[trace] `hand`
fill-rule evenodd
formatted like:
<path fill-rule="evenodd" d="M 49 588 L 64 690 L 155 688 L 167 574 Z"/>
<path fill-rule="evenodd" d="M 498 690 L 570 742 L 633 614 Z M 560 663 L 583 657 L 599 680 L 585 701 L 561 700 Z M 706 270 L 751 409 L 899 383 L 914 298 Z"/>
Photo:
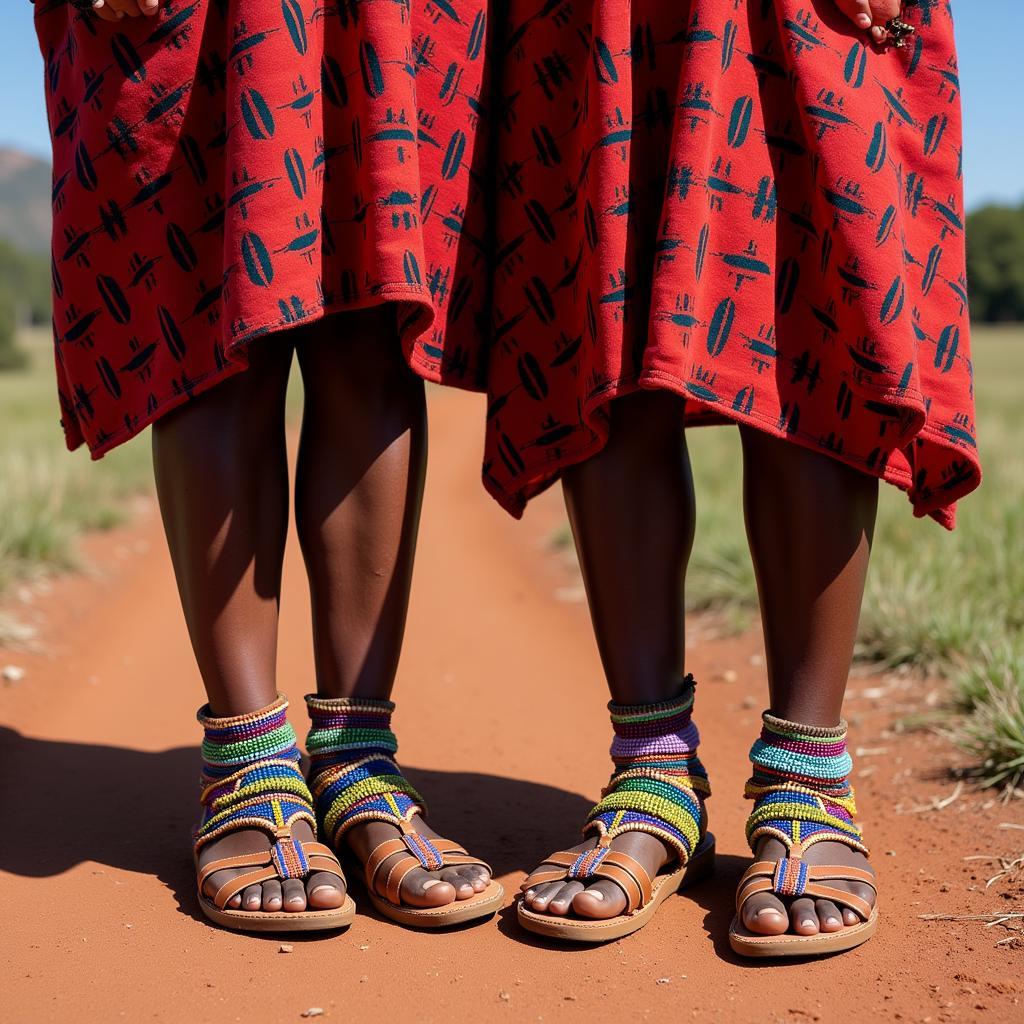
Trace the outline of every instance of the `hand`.
<path fill-rule="evenodd" d="M 886 26 L 890 20 L 899 16 L 903 4 L 898 0 L 836 0 L 837 5 L 854 23 L 859 28 L 869 32 L 875 43 L 883 43 L 888 35 Z"/>
<path fill-rule="evenodd" d="M 93 0 L 93 13 L 103 20 L 112 21 L 118 21 L 126 17 L 152 16 L 157 14 L 160 6 L 160 0 Z"/>

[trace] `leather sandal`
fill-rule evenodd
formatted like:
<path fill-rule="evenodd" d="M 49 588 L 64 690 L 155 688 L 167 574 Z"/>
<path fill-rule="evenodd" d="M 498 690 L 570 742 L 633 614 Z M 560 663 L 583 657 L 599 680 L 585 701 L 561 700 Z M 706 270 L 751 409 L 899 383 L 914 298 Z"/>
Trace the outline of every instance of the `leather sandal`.
<path fill-rule="evenodd" d="M 355 916 L 355 903 L 347 893 L 340 909 L 309 909 L 299 912 L 232 909 L 226 904 L 247 887 L 271 880 L 304 879 L 313 872 L 329 872 L 346 881 L 340 863 L 330 848 L 319 842 L 303 842 L 293 836 L 292 825 L 299 820 L 307 821 L 316 834 L 311 799 L 301 797 L 306 782 L 294 762 L 271 760 L 255 763 L 206 787 L 201 800 L 208 813 L 205 826 L 197 833 L 195 851 L 198 901 L 203 912 L 214 923 L 230 929 L 260 932 L 314 931 L 347 927 Z M 265 851 L 214 859 L 200 867 L 198 852 L 209 841 L 239 829 L 257 829 L 266 833 L 273 844 Z M 248 869 L 221 885 L 211 898 L 204 890 L 206 881 L 217 871 Z"/>
<path fill-rule="evenodd" d="M 746 828 L 749 845 L 755 853 L 762 837 L 773 837 L 785 846 L 788 854 L 776 863 L 761 859 L 752 864 L 743 875 L 736 894 L 736 915 L 728 932 L 732 950 L 747 957 L 779 957 L 823 955 L 851 949 L 870 939 L 878 926 L 878 910 L 867 901 L 830 883 L 841 881 L 865 884 L 877 895 L 877 883 L 873 873 L 853 866 L 808 864 L 804 858 L 809 847 L 820 842 L 837 842 L 868 856 L 860 828 L 855 822 L 856 806 L 850 776 L 853 764 L 846 747 L 847 726 L 844 720 L 834 727 L 809 726 L 779 718 L 766 711 L 762 716 L 762 733 L 749 752 L 754 771 L 745 788 L 745 797 L 754 803 Z M 829 900 L 856 913 L 862 921 L 836 931 L 805 935 L 792 934 L 768 935 L 752 932 L 743 923 L 743 908 L 752 897 L 767 891 L 786 899 L 808 897 Z"/>
<path fill-rule="evenodd" d="M 609 705 L 615 737 L 610 751 L 616 768 L 600 802 L 590 812 L 583 835 L 597 835 L 597 844 L 590 850 L 557 852 L 521 884 L 524 892 L 536 886 L 568 879 L 588 883 L 595 878 L 616 882 L 626 897 L 626 912 L 609 919 L 569 917 L 531 910 L 521 899 L 517 911 L 519 923 L 530 932 L 575 942 L 596 943 L 626 936 L 647 924 L 667 897 L 713 873 L 716 841 L 706 830 L 705 799 L 711 794 L 707 776 L 697 754 L 700 736 L 692 719 L 695 684 L 691 675 L 681 681 L 678 697 L 651 705 Z M 610 847 L 616 836 L 638 831 L 654 835 L 676 854 L 672 862 L 653 878 L 634 857 Z"/>

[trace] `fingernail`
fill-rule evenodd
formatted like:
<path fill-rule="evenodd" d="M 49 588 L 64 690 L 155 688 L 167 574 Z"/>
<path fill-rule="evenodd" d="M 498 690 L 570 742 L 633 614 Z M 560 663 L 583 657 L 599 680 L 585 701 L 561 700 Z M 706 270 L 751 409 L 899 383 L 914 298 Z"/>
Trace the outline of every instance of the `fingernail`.
<path fill-rule="evenodd" d="M 857 16 L 857 22 L 859 26 L 866 29 L 871 27 L 872 21 L 871 16 L 867 14 L 861 14 Z"/>

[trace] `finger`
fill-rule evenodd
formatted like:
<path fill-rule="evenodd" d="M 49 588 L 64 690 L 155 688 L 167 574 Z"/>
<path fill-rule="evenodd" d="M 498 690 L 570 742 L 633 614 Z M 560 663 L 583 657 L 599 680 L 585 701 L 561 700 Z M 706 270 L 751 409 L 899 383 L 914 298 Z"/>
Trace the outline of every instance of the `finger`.
<path fill-rule="evenodd" d="M 854 23 L 858 28 L 866 30 L 871 28 L 874 21 L 870 0 L 837 0 L 838 6 Z"/>
<path fill-rule="evenodd" d="M 139 13 L 144 16 L 152 16 L 158 13 L 159 4 L 159 0 L 137 0 Z"/>

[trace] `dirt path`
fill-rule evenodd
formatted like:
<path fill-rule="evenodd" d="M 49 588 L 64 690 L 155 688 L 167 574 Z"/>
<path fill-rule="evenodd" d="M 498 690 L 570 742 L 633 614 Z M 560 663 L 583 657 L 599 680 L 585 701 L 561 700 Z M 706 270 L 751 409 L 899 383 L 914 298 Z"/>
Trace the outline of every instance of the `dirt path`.
<path fill-rule="evenodd" d="M 884 920 L 877 938 L 859 951 L 825 962 L 764 968 L 735 960 L 726 943 L 733 887 L 747 857 L 742 832 L 746 752 L 765 696 L 756 636 L 726 642 L 694 636 L 690 667 L 701 681 L 697 708 L 715 792 L 709 811 L 721 854 L 718 879 L 668 903 L 646 930 L 616 945 L 560 951 L 518 931 L 511 908 L 481 927 L 437 935 L 412 933 L 363 911 L 348 933 L 314 940 L 251 938 L 212 929 L 196 913 L 187 840 L 196 794 L 195 709 L 201 698 L 155 513 L 151 507 L 131 530 L 89 542 L 99 575 L 63 580 L 34 601 L 46 653 L 0 655 L 26 668 L 24 680 L 0 686 L 0 791 L 7 830 L 0 842 L 0 884 L 7 921 L 0 930 L 0 1021 L 296 1021 L 311 1008 L 345 1021 L 841 1021 L 856 1016 L 911 1021 L 1024 1021 L 1023 943 L 1001 927 L 919 921 L 922 913 L 980 914 L 1024 908 L 1021 877 L 983 887 L 1000 865 L 965 856 L 1017 856 L 1024 847 L 1024 833 L 999 826 L 1021 820 L 1020 810 L 965 794 L 941 809 L 926 809 L 955 791 L 945 774 L 949 749 L 932 737 L 890 733 L 893 718 L 923 699 L 922 686 L 891 679 L 855 681 L 849 709 L 860 754 L 858 791 L 883 888 Z M 434 394 L 432 467 L 408 640 L 398 691 L 402 761 L 432 799 L 432 821 L 492 861 L 511 898 L 525 870 L 572 837 L 608 772 L 605 698 L 588 620 L 573 574 L 548 547 L 561 516 L 559 495 L 550 494 L 517 526 L 485 498 L 477 482 L 479 399 L 458 394 Z M 286 573 L 281 662 L 282 688 L 298 701 L 311 685 L 306 595 L 293 544 Z"/>

